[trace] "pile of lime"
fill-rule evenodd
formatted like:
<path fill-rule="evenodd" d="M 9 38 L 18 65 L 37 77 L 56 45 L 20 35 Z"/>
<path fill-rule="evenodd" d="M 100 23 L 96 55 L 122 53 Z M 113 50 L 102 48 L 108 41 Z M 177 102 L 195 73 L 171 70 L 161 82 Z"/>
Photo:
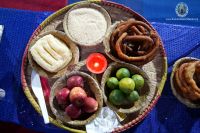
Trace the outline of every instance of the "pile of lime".
<path fill-rule="evenodd" d="M 144 83 L 144 79 L 141 75 L 137 74 L 131 75 L 130 71 L 126 68 L 122 68 L 118 69 L 115 75 L 115 78 L 114 76 L 109 78 L 106 84 L 109 89 L 109 101 L 114 105 L 122 105 L 131 104 L 135 102 L 139 99 L 139 92 L 142 87 L 143 89 Z"/>

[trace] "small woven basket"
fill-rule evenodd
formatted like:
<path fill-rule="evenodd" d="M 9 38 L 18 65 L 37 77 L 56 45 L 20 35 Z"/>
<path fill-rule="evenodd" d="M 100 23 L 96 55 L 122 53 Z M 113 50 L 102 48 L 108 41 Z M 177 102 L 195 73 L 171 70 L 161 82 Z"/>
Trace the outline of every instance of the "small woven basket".
<path fill-rule="evenodd" d="M 30 51 L 28 52 L 28 56 L 29 62 L 34 70 L 41 76 L 49 78 L 56 78 L 61 76 L 65 74 L 68 70 L 68 66 L 78 63 L 79 59 L 79 50 L 77 46 L 63 33 L 63 32 L 54 30 L 52 31 L 48 31 L 43 33 L 38 36 L 32 41 L 31 42 L 29 46 L 29 50 L 30 50 L 30 49 L 36 42 L 37 41 L 41 38 L 46 35 L 51 34 L 59 39 L 65 43 L 71 51 L 72 53 L 72 58 L 70 62 L 62 69 L 55 73 L 48 72 L 35 62 L 30 52 Z"/>
<path fill-rule="evenodd" d="M 85 73 L 77 71 L 73 71 L 75 72 L 68 73 L 63 76 L 56 81 L 53 86 L 51 90 L 50 101 L 50 106 L 53 113 L 56 117 L 57 119 L 62 121 L 63 123 L 74 126 L 83 126 L 90 122 L 94 119 L 96 118 L 96 117 L 99 113 L 103 105 L 103 97 L 102 92 L 98 84 L 95 79 L 94 79 L 89 75 Z M 94 95 L 94 96 L 98 103 L 98 109 L 95 113 L 91 114 L 86 119 L 82 120 L 72 120 L 66 115 L 64 111 L 56 107 L 56 106 L 54 103 L 56 92 L 64 87 L 66 87 L 66 83 L 67 79 L 74 75 L 77 75 L 82 76 L 85 82 L 85 86 L 84 89 L 86 90 L 87 94 L 91 94 L 88 96 Z M 86 86 L 87 83 L 87 88 Z"/>
<path fill-rule="evenodd" d="M 95 42 L 96 43 L 90 44 L 83 44 L 74 39 L 70 34 L 68 30 L 68 20 L 67 22 L 69 14 L 72 10 L 73 10 L 81 8 L 90 8 L 95 9 L 102 13 L 104 16 L 107 22 L 107 29 L 110 27 L 111 23 L 111 19 L 108 13 L 105 9 L 98 5 L 93 3 L 85 2 L 80 2 L 82 3 L 72 7 L 66 14 L 63 21 L 63 26 L 64 30 L 68 37 L 76 43 L 82 46 L 83 46 L 87 47 L 96 45 L 100 44 L 103 40 L 105 36 L 104 36 Z"/>
<path fill-rule="evenodd" d="M 110 38 L 113 32 L 116 28 L 120 22 L 118 22 L 120 21 L 116 22 L 112 25 L 110 27 L 108 30 L 108 31 L 103 41 L 104 46 L 105 48 L 105 52 L 110 59 L 116 62 L 124 62 L 125 64 L 125 61 L 120 59 L 121 58 L 118 58 L 116 54 L 115 56 L 112 52 L 110 45 Z M 140 61 L 138 62 L 139 61 L 132 62 L 128 62 L 135 65 L 143 65 L 149 62 L 154 59 L 156 54 L 155 54 L 153 55 L 146 60 L 144 61 Z"/>
<path fill-rule="evenodd" d="M 102 77 L 101 86 L 101 87 L 103 91 L 104 101 L 111 109 L 116 111 L 117 112 L 123 113 L 125 114 L 136 113 L 145 105 L 147 98 L 146 98 L 150 91 L 150 83 L 149 78 L 142 69 L 139 68 L 133 65 L 132 65 L 125 63 L 111 63 L 110 65 L 104 73 Z M 145 82 L 144 86 L 139 92 L 140 97 L 138 101 L 134 103 L 131 107 L 126 108 L 121 106 L 115 106 L 111 103 L 109 102 L 107 93 L 109 88 L 106 87 L 106 83 L 108 79 L 108 78 L 112 76 L 113 72 L 117 72 L 116 71 L 121 68 L 125 68 L 129 69 L 130 72 L 134 74 L 138 74 L 142 75 L 142 76 L 145 80 Z"/>
<path fill-rule="evenodd" d="M 185 98 L 180 95 L 179 92 L 178 93 L 176 89 L 177 85 L 175 81 L 174 76 L 176 69 L 180 67 L 181 64 L 188 62 L 195 61 L 199 60 L 199 59 L 191 57 L 185 57 L 183 58 L 182 58 L 176 61 L 174 65 L 173 64 L 173 68 L 170 79 L 171 87 L 172 91 L 174 95 L 179 101 L 185 105 L 190 108 L 200 108 L 200 104 L 197 104 L 196 102 L 196 104 Z"/>

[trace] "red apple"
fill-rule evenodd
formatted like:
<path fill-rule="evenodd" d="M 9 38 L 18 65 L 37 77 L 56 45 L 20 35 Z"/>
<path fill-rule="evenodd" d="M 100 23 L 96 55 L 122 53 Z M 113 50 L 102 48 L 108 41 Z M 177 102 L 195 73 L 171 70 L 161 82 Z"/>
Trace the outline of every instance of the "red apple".
<path fill-rule="evenodd" d="M 83 110 L 88 113 L 92 113 L 96 111 L 97 111 L 98 107 L 98 103 L 95 99 L 91 97 L 88 97 L 84 99 L 84 105 Z"/>
<path fill-rule="evenodd" d="M 65 111 L 68 116 L 73 119 L 77 119 L 81 114 L 81 109 L 76 106 L 72 104 L 71 104 L 65 108 Z"/>
<path fill-rule="evenodd" d="M 67 104 L 68 99 L 70 92 L 71 91 L 67 88 L 63 88 L 57 92 L 56 95 L 56 99 L 59 105 L 63 105 Z"/>
<path fill-rule="evenodd" d="M 80 107 L 84 104 L 84 100 L 87 96 L 87 95 L 84 89 L 80 87 L 75 87 L 71 90 L 70 94 L 69 99 L 70 97 L 70 102 L 79 107 Z"/>
<path fill-rule="evenodd" d="M 81 76 L 75 75 L 73 77 L 72 75 L 69 79 L 68 77 L 67 83 L 67 87 L 70 89 L 74 88 L 75 87 L 82 87 L 83 89 L 84 85 L 83 78 Z"/>

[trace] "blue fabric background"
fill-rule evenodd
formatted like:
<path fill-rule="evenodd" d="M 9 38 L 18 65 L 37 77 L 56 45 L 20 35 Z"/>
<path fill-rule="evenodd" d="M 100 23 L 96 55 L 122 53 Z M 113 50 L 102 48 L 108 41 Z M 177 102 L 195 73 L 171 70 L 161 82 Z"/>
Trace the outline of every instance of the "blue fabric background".
<path fill-rule="evenodd" d="M 173 133 L 185 133 L 189 132 L 193 133 L 200 132 L 200 110 L 194 109 L 190 109 L 180 103 L 173 95 L 170 87 L 169 78 L 173 63 L 178 59 L 185 56 L 191 56 L 200 58 L 200 27 L 193 27 L 199 25 L 199 22 L 188 23 L 187 25 L 195 25 L 193 26 L 185 26 L 166 24 L 157 22 L 163 22 L 160 18 L 166 17 L 166 14 L 158 12 L 151 13 L 146 11 L 146 8 L 154 6 L 154 5 L 148 2 L 144 3 L 128 0 L 114 0 L 114 1 L 123 3 L 137 11 L 143 15 L 149 20 L 152 20 L 152 23 L 159 33 L 163 41 L 167 53 L 169 66 L 168 75 L 168 79 L 160 99 L 155 107 L 146 118 L 141 123 L 125 132 L 136 132 L 141 133 L 145 132 L 162 133 L 168 132 Z M 67 132 L 50 124 L 45 125 L 41 116 L 38 115 L 25 96 L 22 89 L 20 79 L 20 71 L 22 56 L 29 38 L 34 30 L 47 16 L 51 14 L 50 12 L 38 12 L 26 11 L 11 9 L 6 9 L 0 8 L 0 24 L 3 24 L 5 27 L 1 43 L 0 44 L 0 87 L 6 90 L 6 97 L 0 101 L 0 121 L 13 122 L 35 130 L 45 132 L 60 133 Z M 74 2 L 78 0 L 72 0 L 69 2 Z M 200 12 L 193 15 L 198 16 Z M 176 22 L 181 25 L 181 22 Z M 156 4 L 155 7 L 159 7 Z M 195 6 L 194 10 L 196 10 Z"/>

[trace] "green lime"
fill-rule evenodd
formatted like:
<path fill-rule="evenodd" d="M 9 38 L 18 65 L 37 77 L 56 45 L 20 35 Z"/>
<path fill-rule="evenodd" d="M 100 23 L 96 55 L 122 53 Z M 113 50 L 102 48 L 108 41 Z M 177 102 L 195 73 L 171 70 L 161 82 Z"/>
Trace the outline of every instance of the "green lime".
<path fill-rule="evenodd" d="M 138 100 L 139 99 L 139 95 L 137 91 L 132 91 L 128 97 L 128 99 L 130 102 L 134 102 Z"/>
<path fill-rule="evenodd" d="M 144 78 L 140 75 L 138 74 L 136 74 L 132 76 L 133 81 L 134 79 L 135 85 L 135 89 L 137 90 L 141 89 L 144 85 Z"/>
<path fill-rule="evenodd" d="M 123 102 L 125 99 L 124 93 L 120 90 L 119 89 L 115 89 L 114 91 L 113 89 L 109 96 L 109 100 L 112 104 L 116 105 L 120 105 L 124 103 Z"/>
<path fill-rule="evenodd" d="M 119 83 L 119 89 L 125 93 L 127 94 L 131 93 L 134 89 L 135 88 L 135 84 L 133 80 L 130 78 L 124 78 L 120 80 Z"/>
<path fill-rule="evenodd" d="M 107 81 L 107 86 L 111 89 L 117 89 L 119 84 L 119 82 L 117 78 L 115 77 L 110 77 Z"/>
<path fill-rule="evenodd" d="M 120 81 L 122 78 L 129 77 L 130 77 L 130 71 L 126 68 L 120 68 L 118 71 L 117 69 L 116 76 Z"/>

